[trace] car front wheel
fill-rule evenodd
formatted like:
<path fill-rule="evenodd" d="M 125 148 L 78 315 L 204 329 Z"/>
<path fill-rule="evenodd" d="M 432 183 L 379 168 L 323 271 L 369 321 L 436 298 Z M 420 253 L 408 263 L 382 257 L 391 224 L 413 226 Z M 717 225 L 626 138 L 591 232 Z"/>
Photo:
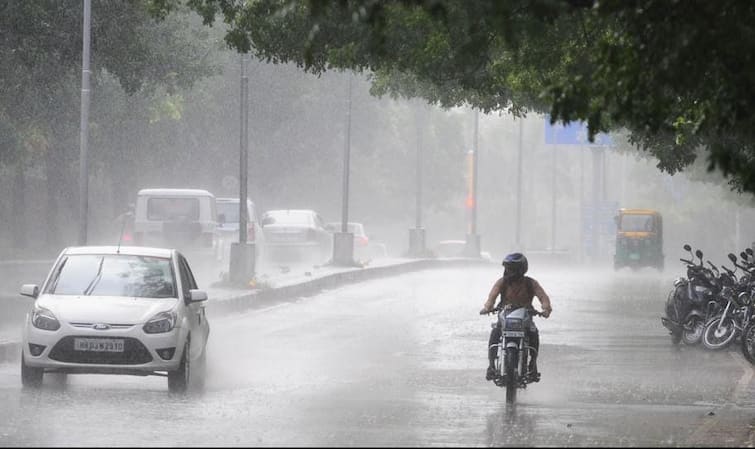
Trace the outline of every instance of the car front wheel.
<path fill-rule="evenodd" d="M 170 392 L 175 393 L 182 393 L 186 391 L 188 387 L 191 367 L 190 366 L 190 357 L 189 353 L 190 349 L 190 340 L 187 339 L 186 343 L 183 349 L 183 352 L 179 366 L 176 370 L 168 372 L 168 387 Z"/>
<path fill-rule="evenodd" d="M 44 370 L 40 368 L 31 367 L 26 365 L 24 355 L 22 351 L 21 362 L 21 371 L 22 385 L 25 387 L 35 388 L 39 388 L 42 384 L 43 380 Z"/>

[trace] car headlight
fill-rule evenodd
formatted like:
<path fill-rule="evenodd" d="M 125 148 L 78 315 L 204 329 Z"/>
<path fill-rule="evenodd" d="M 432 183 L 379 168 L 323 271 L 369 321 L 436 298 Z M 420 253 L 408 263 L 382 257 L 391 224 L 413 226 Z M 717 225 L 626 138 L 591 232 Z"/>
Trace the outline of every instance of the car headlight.
<path fill-rule="evenodd" d="M 39 306 L 35 306 L 31 315 L 31 322 L 33 326 L 39 329 L 51 331 L 56 331 L 61 327 L 59 322 L 51 311 L 45 308 Z"/>
<path fill-rule="evenodd" d="M 149 334 L 170 332 L 176 324 L 177 316 L 174 311 L 166 311 L 164 312 L 160 312 L 144 324 L 143 328 L 144 332 Z"/>

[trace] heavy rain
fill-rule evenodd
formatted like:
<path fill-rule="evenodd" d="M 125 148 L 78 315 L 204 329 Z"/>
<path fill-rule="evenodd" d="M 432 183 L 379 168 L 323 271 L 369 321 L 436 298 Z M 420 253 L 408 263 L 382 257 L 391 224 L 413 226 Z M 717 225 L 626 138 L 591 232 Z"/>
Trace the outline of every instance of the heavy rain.
<path fill-rule="evenodd" d="M 647 446 L 752 447 L 755 443 L 755 301 L 755 168 L 753 164 L 751 44 L 728 29 L 752 31 L 755 9 L 736 2 L 666 6 L 666 2 L 498 2 L 268 1 L 224 2 L 62 0 L 55 2 L 10 0 L 0 3 L 0 404 L 0 446 Z M 705 17 L 715 37 L 701 37 Z"/>

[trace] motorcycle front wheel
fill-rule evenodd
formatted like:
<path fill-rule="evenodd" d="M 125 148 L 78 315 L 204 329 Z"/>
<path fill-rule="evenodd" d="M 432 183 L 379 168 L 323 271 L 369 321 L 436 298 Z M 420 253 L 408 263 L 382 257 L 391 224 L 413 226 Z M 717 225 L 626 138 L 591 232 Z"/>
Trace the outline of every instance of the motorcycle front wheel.
<path fill-rule="evenodd" d="M 693 317 L 685 324 L 685 328 L 682 332 L 681 337 L 685 344 L 690 345 L 694 345 L 699 344 L 701 340 L 705 329 L 705 324 L 701 317 Z"/>
<path fill-rule="evenodd" d="M 506 348 L 505 357 L 505 367 L 506 389 L 506 402 L 510 404 L 515 403 L 518 384 L 517 374 L 518 360 L 518 348 L 512 348 Z"/>
<path fill-rule="evenodd" d="M 708 349 L 718 350 L 727 347 L 734 339 L 736 335 L 736 328 L 733 319 L 726 317 L 727 318 L 717 317 L 712 320 L 707 324 L 703 333 L 703 345 Z"/>
<path fill-rule="evenodd" d="M 743 332 L 742 339 L 741 337 L 742 351 L 743 355 L 751 364 L 755 364 L 755 323 L 750 323 L 747 327 Z"/>

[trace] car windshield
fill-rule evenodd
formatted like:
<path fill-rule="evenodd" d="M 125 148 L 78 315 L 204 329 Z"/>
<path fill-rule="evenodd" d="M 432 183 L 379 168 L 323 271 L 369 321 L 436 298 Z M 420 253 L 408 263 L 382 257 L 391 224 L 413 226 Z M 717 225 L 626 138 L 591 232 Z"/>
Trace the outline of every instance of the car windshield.
<path fill-rule="evenodd" d="M 170 259 L 166 258 L 130 255 L 67 255 L 61 261 L 45 293 L 61 295 L 112 296 L 163 298 L 177 297 L 174 274 Z"/>
<path fill-rule="evenodd" d="M 311 213 L 304 211 L 276 211 L 272 212 L 267 212 L 263 218 L 262 221 L 263 226 L 273 224 L 285 224 L 308 225 L 312 225 L 312 217 Z"/>
<path fill-rule="evenodd" d="M 653 231 L 653 215 L 628 214 L 621 217 L 620 230 L 626 232 L 649 232 Z"/>
<path fill-rule="evenodd" d="M 154 198 L 149 198 L 147 204 L 147 216 L 148 220 L 161 221 L 195 221 L 199 220 L 199 200 L 196 198 L 162 198 L 156 197 Z"/>

